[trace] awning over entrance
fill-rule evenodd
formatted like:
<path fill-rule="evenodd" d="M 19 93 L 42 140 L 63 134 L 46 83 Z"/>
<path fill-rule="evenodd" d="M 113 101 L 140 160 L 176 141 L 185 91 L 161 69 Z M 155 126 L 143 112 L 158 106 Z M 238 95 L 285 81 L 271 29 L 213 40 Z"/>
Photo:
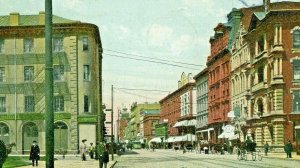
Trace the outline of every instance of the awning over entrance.
<path fill-rule="evenodd" d="M 161 143 L 161 138 L 160 137 L 156 137 L 154 138 L 153 138 L 149 141 L 150 143 L 153 142 L 157 143 Z"/>
<path fill-rule="evenodd" d="M 172 127 L 182 127 L 191 126 L 195 126 L 196 124 L 196 120 L 194 119 L 192 120 L 185 120 L 174 123 L 176 124 Z"/>
<path fill-rule="evenodd" d="M 211 128 L 207 129 L 198 131 L 196 131 L 196 133 L 207 132 L 215 130 L 213 129 L 215 128 Z"/>
<path fill-rule="evenodd" d="M 177 136 L 169 137 L 166 142 L 172 143 L 173 142 L 180 142 L 191 141 L 195 141 L 195 135 L 191 134 L 187 134 L 182 136 Z"/>

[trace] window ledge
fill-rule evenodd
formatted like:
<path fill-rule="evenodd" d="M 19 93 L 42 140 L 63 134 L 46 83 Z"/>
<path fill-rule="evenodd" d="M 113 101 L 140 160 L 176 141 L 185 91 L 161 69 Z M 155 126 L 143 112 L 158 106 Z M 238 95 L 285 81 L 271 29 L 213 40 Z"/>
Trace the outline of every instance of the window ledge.
<path fill-rule="evenodd" d="M 295 85 L 300 86 L 300 80 L 292 80 L 292 84 Z"/>
<path fill-rule="evenodd" d="M 300 48 L 292 48 L 292 53 L 300 53 Z"/>

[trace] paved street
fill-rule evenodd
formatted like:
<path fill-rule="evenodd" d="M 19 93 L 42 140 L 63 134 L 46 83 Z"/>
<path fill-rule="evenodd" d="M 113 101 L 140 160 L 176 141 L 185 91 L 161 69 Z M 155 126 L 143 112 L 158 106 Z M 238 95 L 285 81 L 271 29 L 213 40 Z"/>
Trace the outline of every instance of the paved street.
<path fill-rule="evenodd" d="M 300 160 L 290 159 L 285 159 L 285 154 L 280 154 L 275 157 L 271 155 L 267 158 L 265 158 L 261 161 L 238 161 L 236 155 L 218 155 L 216 154 L 212 155 L 198 154 L 189 152 L 184 154 L 180 151 L 176 152 L 171 150 L 155 150 L 154 152 L 145 150 L 136 150 L 131 153 L 123 155 L 117 158 L 117 162 L 114 168 L 165 168 L 169 167 L 176 168 L 197 168 L 201 167 L 208 168 L 217 168 L 221 167 L 240 168 L 254 168 L 252 167 L 261 168 L 295 168 L 300 166 Z"/>
<path fill-rule="evenodd" d="M 59 160 L 55 160 L 55 168 L 99 168 L 99 161 L 97 160 L 93 160 L 88 158 L 87 161 L 81 161 L 80 157 L 78 156 L 71 155 L 67 155 L 65 159 L 64 158 L 63 160 L 61 156 L 54 156 Z M 39 166 L 37 167 L 44 168 L 45 168 L 45 161 L 39 161 Z M 110 168 L 115 162 L 116 161 L 111 161 L 111 158 L 110 161 L 108 165 L 108 168 Z M 19 168 L 32 168 L 32 166 L 30 164 L 29 166 L 24 166 Z M 115 156 L 116 160 L 118 157 L 119 156 Z M 29 161 L 28 161 L 29 163 L 31 162 Z"/>

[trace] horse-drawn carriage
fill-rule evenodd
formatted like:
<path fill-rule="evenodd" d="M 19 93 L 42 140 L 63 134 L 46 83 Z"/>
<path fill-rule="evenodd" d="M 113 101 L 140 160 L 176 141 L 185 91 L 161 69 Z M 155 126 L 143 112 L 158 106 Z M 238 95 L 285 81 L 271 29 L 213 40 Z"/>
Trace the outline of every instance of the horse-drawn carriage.
<path fill-rule="evenodd" d="M 250 155 L 252 160 L 254 161 L 257 160 L 261 161 L 262 159 L 261 151 L 256 149 L 256 143 L 252 142 L 246 142 L 242 144 L 238 149 L 238 160 L 248 160 L 247 155 Z"/>

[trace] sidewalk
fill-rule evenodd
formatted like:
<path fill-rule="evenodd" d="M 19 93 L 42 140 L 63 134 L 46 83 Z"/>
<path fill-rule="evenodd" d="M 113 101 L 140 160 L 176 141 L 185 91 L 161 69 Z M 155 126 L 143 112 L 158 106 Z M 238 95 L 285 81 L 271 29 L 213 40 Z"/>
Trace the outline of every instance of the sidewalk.
<path fill-rule="evenodd" d="M 59 160 L 55 160 L 54 164 L 55 168 L 99 168 L 99 160 L 86 159 L 88 160 L 86 161 L 81 161 L 81 159 L 79 156 L 71 155 L 66 155 L 65 159 L 62 159 L 62 156 L 54 156 Z M 111 161 L 111 156 L 107 167 L 110 168 L 111 168 L 115 165 L 117 161 L 115 160 L 120 156 L 114 155 L 114 161 Z M 37 167 L 43 168 L 47 166 L 45 166 L 45 161 L 39 161 L 39 165 Z M 30 164 L 29 166 L 24 166 L 19 168 L 32 168 L 32 166 Z M 31 161 L 27 161 L 30 163 L 31 163 Z"/>
<path fill-rule="evenodd" d="M 286 153 L 278 153 L 270 152 L 269 151 L 268 156 L 265 156 L 263 152 L 263 157 L 268 158 L 284 159 L 296 160 L 300 160 L 300 155 L 297 155 L 296 152 L 292 152 L 292 158 L 287 158 Z"/>

